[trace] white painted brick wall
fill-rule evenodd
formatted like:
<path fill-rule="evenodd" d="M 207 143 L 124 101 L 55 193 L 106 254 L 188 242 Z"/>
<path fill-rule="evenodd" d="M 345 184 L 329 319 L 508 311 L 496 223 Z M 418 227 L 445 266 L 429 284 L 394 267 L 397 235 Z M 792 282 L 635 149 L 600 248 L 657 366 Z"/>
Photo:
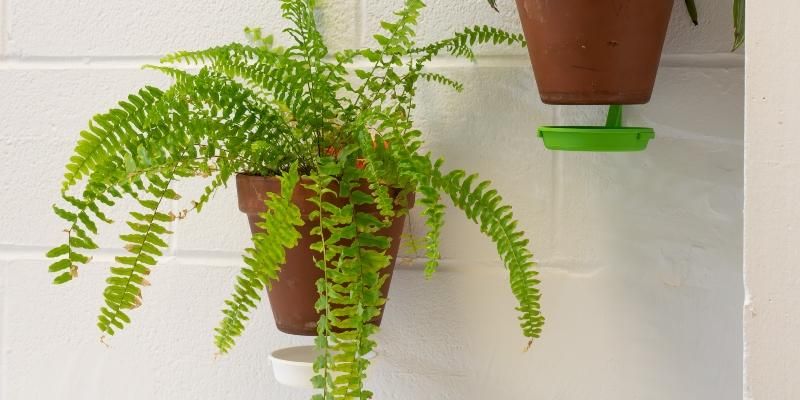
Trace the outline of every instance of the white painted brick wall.
<path fill-rule="evenodd" d="M 505 273 L 492 247 L 458 212 L 449 212 L 444 244 L 445 268 L 432 282 L 423 280 L 419 266 L 405 265 L 395 278 L 370 384 L 379 399 L 676 399 L 732 399 L 741 397 L 741 255 L 743 67 L 741 55 L 729 55 L 730 7 L 727 1 L 701 1 L 702 26 L 693 28 L 677 3 L 653 103 L 626 109 L 628 122 L 656 127 L 659 136 L 647 152 L 636 154 L 564 154 L 545 151 L 534 133 L 539 123 L 602 123 L 604 110 L 596 107 L 551 107 L 539 103 L 525 50 L 486 48 L 477 64 L 440 60 L 433 67 L 465 81 L 462 95 L 432 86 L 419 93 L 419 125 L 427 132 L 431 150 L 446 157 L 450 166 L 478 171 L 496 184 L 530 234 L 542 269 L 548 326 L 543 338 L 530 353 L 524 353 Z M 203 213 L 177 225 L 171 253 L 157 270 L 129 329 L 110 340 L 111 349 L 100 344 L 94 323 L 105 273 L 118 244 L 119 226 L 108 227 L 99 254 L 77 282 L 65 287 L 51 287 L 42 252 L 61 239 L 61 223 L 49 212 L 73 142 L 88 119 L 143 83 L 167 84 L 161 76 L 138 68 L 170 50 L 201 47 L 239 39 L 244 25 L 262 26 L 268 31 L 282 28 L 277 1 L 88 1 L 0 0 L 0 244 L 0 399 L 306 399 L 308 394 L 278 386 L 271 377 L 267 354 L 276 347 L 309 341 L 277 333 L 266 305 L 257 314 L 233 354 L 215 361 L 211 335 L 239 264 L 238 254 L 248 243 L 246 219 L 237 211 L 233 189 L 219 194 Z M 330 0 L 321 15 L 333 49 L 370 43 L 373 29 L 401 0 Z M 487 23 L 519 31 L 512 1 L 501 0 L 502 13 L 494 14 L 479 0 L 430 0 L 420 35 L 430 41 L 462 26 Z M 199 182 L 182 183 L 187 199 L 201 187 Z"/>

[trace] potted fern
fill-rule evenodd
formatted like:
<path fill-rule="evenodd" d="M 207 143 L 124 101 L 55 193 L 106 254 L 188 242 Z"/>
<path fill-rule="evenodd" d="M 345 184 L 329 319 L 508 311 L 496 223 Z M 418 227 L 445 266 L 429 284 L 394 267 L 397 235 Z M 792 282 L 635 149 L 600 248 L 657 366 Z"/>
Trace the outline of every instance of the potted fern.
<path fill-rule="evenodd" d="M 654 0 L 650 1 L 628 0 L 613 2 L 590 0 L 516 0 L 522 27 L 528 40 L 529 52 L 542 102 L 550 104 L 641 104 L 649 102 L 653 89 L 674 0 Z M 744 43 L 744 0 L 734 0 L 734 50 Z M 694 24 L 698 24 L 695 0 L 684 0 Z M 497 11 L 497 0 L 488 0 L 490 5 Z"/>
<path fill-rule="evenodd" d="M 253 232 L 253 245 L 245 250 L 244 263 L 215 334 L 220 353 L 230 352 L 265 291 L 274 291 L 286 279 L 305 279 L 301 313 L 311 313 L 318 355 L 313 383 L 320 393 L 314 399 L 360 399 L 372 397 L 363 382 L 385 296 L 403 217 L 416 200 L 428 225 L 426 275 L 436 272 L 439 255 L 439 238 L 444 219 L 443 197 L 448 197 L 493 241 L 510 275 L 511 290 L 518 300 L 522 333 L 531 340 L 539 336 L 543 325 L 532 253 L 512 214 L 489 182 L 460 170 L 446 171 L 442 161 L 423 151 L 422 133 L 414 127 L 415 91 L 421 81 L 432 81 L 461 91 L 460 83 L 424 68 L 437 55 L 474 58 L 472 46 L 486 42 L 524 46 L 523 36 L 484 26 L 466 29 L 436 43 L 418 44 L 414 38 L 419 13 L 425 6 L 421 0 L 407 0 L 394 21 L 382 21 L 377 47 L 329 53 L 315 23 L 315 0 L 281 0 L 282 13 L 291 26 L 284 31 L 294 40 L 288 48 L 277 47 L 257 29 L 246 30 L 252 44 L 235 43 L 199 51 L 178 52 L 165 57 L 159 65 L 147 66 L 171 76 L 175 82 L 165 89 L 147 86 L 119 102 L 119 106 L 93 117 L 76 146 L 61 187 L 63 203 L 53 209 L 67 223 L 65 242 L 48 252 L 55 283 L 63 284 L 77 278 L 80 265 L 87 263 L 101 224 L 112 222 L 103 212 L 123 199 L 134 199 L 142 208 L 129 214 L 130 232 L 121 236 L 127 252 L 112 265 L 97 326 L 104 334 L 113 335 L 131 322 L 132 310 L 140 306 L 149 275 L 167 246 L 168 223 L 202 210 L 214 193 L 236 178 L 242 210 L 248 214 Z M 163 210 L 165 201 L 180 198 L 173 188 L 175 182 L 197 176 L 210 177 L 209 185 L 188 211 L 175 215 Z M 300 271 L 304 278 L 283 275 Z M 187 72 L 186 65 L 195 65 L 196 72 Z"/>

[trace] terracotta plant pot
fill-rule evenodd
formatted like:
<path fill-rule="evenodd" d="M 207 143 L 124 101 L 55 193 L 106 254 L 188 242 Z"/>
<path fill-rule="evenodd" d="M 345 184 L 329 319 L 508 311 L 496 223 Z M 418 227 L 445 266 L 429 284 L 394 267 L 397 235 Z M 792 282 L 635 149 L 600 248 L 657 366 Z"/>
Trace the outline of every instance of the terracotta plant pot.
<path fill-rule="evenodd" d="M 324 274 L 314 264 L 314 260 L 323 257 L 320 253 L 310 250 L 311 244 L 319 240 L 311 235 L 312 223 L 308 222 L 308 215 L 317 207 L 307 200 L 313 196 L 313 192 L 298 185 L 293 194 L 293 201 L 300 209 L 306 224 L 298 228 L 302 236 L 297 247 L 287 251 L 286 262 L 268 294 L 270 303 L 277 327 L 282 332 L 296 335 L 313 336 L 317 334 L 316 327 L 319 315 L 313 307 L 319 297 L 315 284 Z M 252 234 L 262 231 L 256 224 L 261 221 L 259 214 L 266 211 L 265 201 L 267 193 L 280 193 L 280 183 L 276 178 L 246 175 L 237 175 L 237 188 L 239 203 L 239 209 L 247 215 Z M 384 297 L 388 296 L 389 289 L 405 220 L 405 216 L 395 218 L 392 225 L 378 233 L 391 237 L 391 246 L 388 252 L 392 259 L 385 271 L 389 276 L 382 289 Z M 361 210 L 378 215 L 377 209 L 370 207 Z M 383 311 L 382 307 L 381 314 L 373 322 L 380 326 Z M 340 205 L 344 205 L 344 201 L 339 200 Z M 414 200 L 410 197 L 409 205 Z"/>
<path fill-rule="evenodd" d="M 673 6 L 672 0 L 516 0 L 542 102 L 550 104 L 645 104 L 650 99 Z"/>

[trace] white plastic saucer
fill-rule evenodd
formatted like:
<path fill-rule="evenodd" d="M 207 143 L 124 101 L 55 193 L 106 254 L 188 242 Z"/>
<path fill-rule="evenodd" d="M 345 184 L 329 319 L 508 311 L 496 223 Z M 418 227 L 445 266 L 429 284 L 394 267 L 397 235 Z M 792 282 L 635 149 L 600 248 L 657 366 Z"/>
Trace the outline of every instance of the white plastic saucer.
<path fill-rule="evenodd" d="M 282 384 L 291 387 L 302 389 L 313 389 L 311 381 L 314 375 L 313 364 L 319 354 L 314 345 L 310 346 L 300 346 L 284 348 L 273 351 L 270 355 L 274 375 L 277 381 Z M 365 359 L 373 359 L 377 356 L 376 352 L 371 352 L 366 355 Z"/>

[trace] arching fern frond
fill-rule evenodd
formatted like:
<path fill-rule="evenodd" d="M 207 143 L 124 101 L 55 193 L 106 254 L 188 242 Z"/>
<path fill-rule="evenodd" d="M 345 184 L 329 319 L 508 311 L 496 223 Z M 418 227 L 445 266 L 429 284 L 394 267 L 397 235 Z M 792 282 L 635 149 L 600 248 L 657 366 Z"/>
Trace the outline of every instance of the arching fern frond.
<path fill-rule="evenodd" d="M 463 92 L 463 84 L 439 73 L 434 73 L 424 72 L 419 74 L 419 77 L 427 81 L 431 82 L 435 82 L 452 88 L 458 92 Z"/>
<path fill-rule="evenodd" d="M 432 43 L 424 47 L 411 49 L 411 54 L 420 54 L 422 58 L 418 61 L 424 63 L 443 51 L 455 57 L 460 57 L 475 60 L 474 46 L 488 43 L 499 44 L 516 45 L 524 47 L 526 44 L 523 34 L 513 34 L 497 28 L 486 26 L 474 26 L 457 33 L 453 37 Z"/>
<path fill-rule="evenodd" d="M 120 102 L 120 107 L 112 109 L 108 113 L 95 116 L 90 123 L 88 129 L 81 132 L 81 138 L 75 148 L 73 156 L 67 165 L 61 192 L 65 192 L 86 174 L 90 172 L 97 165 L 102 163 L 110 156 L 119 153 L 121 149 L 125 148 L 127 143 L 126 139 L 131 132 L 130 123 L 161 98 L 163 92 L 159 89 L 149 86 L 142 89 L 136 94 L 130 95 L 127 101 Z"/>

